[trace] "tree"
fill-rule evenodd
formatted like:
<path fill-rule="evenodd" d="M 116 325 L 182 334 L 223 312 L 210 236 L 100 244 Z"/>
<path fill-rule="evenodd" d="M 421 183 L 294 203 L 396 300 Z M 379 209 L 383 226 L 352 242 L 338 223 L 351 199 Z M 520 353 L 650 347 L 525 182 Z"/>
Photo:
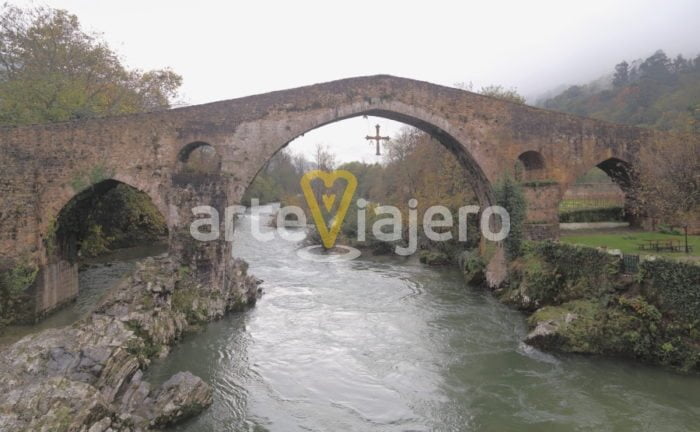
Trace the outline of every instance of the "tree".
<path fill-rule="evenodd" d="M 325 146 L 323 144 L 317 143 L 315 147 L 314 158 L 313 162 L 316 169 L 326 171 L 332 171 L 335 167 L 335 155 Z"/>
<path fill-rule="evenodd" d="M 660 81 L 664 81 L 669 77 L 670 73 L 669 66 L 671 62 L 663 50 L 657 50 L 653 55 L 649 57 L 639 66 L 639 70 L 641 77 Z"/>
<path fill-rule="evenodd" d="M 494 85 L 492 84 L 481 88 L 477 93 L 484 95 L 498 98 L 512 102 L 523 104 L 527 101 L 523 96 L 519 94 L 515 88 L 507 89 L 500 85 Z M 473 92 L 474 88 L 473 82 L 458 82 L 454 84 L 454 87 L 462 90 Z"/>
<path fill-rule="evenodd" d="M 51 122 L 155 110 L 168 108 L 181 84 L 181 77 L 169 69 L 149 71 L 129 70 L 122 65 L 118 56 L 97 34 L 87 33 L 82 29 L 77 17 L 64 10 L 39 7 L 25 9 L 5 4 L 0 11 L 0 124 L 23 124 Z"/>
<path fill-rule="evenodd" d="M 540 102 L 543 107 L 619 123 L 669 130 L 684 131 L 689 128 L 691 116 L 686 108 L 700 100 L 700 74 L 695 60 L 688 60 L 679 54 L 672 62 L 663 51 L 658 51 L 645 59 L 628 63 L 624 61 L 616 64 L 612 88 L 598 85 L 604 79 L 599 79 L 585 85 L 571 87 L 558 95 Z"/>
<path fill-rule="evenodd" d="M 639 165 L 634 174 L 633 179 L 632 190 L 628 193 L 634 206 L 632 210 L 640 216 L 648 216 L 673 225 L 681 226 L 693 220 L 700 212 L 700 135 L 693 132 L 685 132 L 670 140 L 658 143 L 653 149 L 645 148 L 640 152 Z"/>
<path fill-rule="evenodd" d="M 629 80 L 629 64 L 625 61 L 623 61 L 615 66 L 615 72 L 613 80 L 613 86 L 617 88 L 622 87 L 628 84 Z"/>
<path fill-rule="evenodd" d="M 689 61 L 684 58 L 681 54 L 677 54 L 679 55 L 673 60 L 672 67 L 672 69 L 673 73 L 677 74 L 679 73 L 688 71 L 689 67 Z"/>
<path fill-rule="evenodd" d="M 454 83 L 454 87 L 459 89 L 472 92 L 473 90 L 473 84 L 470 80 L 470 82 L 458 82 Z"/>
<path fill-rule="evenodd" d="M 516 103 L 520 104 L 524 104 L 526 101 L 524 97 L 518 93 L 516 89 L 514 88 L 507 89 L 500 85 L 491 85 L 489 86 L 482 87 L 479 93 L 483 95 L 494 97 Z"/>

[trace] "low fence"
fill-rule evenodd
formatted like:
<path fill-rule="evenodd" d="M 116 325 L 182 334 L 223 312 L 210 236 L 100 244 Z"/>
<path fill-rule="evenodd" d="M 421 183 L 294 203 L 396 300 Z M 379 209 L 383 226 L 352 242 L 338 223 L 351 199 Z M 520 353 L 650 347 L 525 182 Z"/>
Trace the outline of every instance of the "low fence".
<path fill-rule="evenodd" d="M 559 208 L 560 212 L 567 212 L 583 210 L 620 207 L 624 207 L 624 194 L 620 188 L 614 183 L 585 183 L 581 184 L 574 184 L 565 193 Z"/>

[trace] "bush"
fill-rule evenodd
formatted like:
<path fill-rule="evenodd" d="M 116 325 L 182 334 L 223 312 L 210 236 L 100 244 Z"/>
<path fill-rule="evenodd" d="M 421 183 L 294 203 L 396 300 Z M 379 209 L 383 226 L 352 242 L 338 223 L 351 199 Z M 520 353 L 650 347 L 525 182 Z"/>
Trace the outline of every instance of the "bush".
<path fill-rule="evenodd" d="M 475 250 L 471 251 L 463 251 L 459 257 L 459 265 L 468 284 L 473 285 L 478 285 L 483 284 L 486 280 L 486 263 L 483 257 Z"/>
<path fill-rule="evenodd" d="M 576 299 L 604 299 L 614 294 L 620 265 L 619 258 L 591 248 L 546 241 L 547 242 L 528 243 L 523 256 L 512 263 L 507 291 L 500 296 L 503 300 L 515 304 L 522 309 L 530 310 L 547 305 L 557 305 Z"/>
<path fill-rule="evenodd" d="M 663 310 L 691 323 L 700 321 L 700 266 L 695 264 L 662 259 L 658 259 L 651 261 L 643 261 L 640 266 L 640 274 L 646 296 L 654 300 Z"/>
<path fill-rule="evenodd" d="M 433 251 L 423 250 L 420 254 L 419 261 L 424 264 L 431 266 L 441 266 L 450 264 L 451 260 L 450 256 L 442 252 L 438 251 Z"/>
<path fill-rule="evenodd" d="M 560 222 L 565 223 L 588 222 L 625 221 L 625 213 L 623 207 L 608 207 L 610 208 L 586 209 L 561 212 L 560 217 Z"/>
<path fill-rule="evenodd" d="M 24 319 L 29 318 L 32 311 L 26 310 L 27 302 L 26 294 L 27 290 L 34 282 L 38 274 L 38 267 L 24 263 L 20 263 L 12 267 L 4 270 L 0 272 L 0 328 L 5 325 Z"/>
<path fill-rule="evenodd" d="M 80 249 L 82 257 L 95 257 L 110 251 L 109 245 L 113 238 L 105 235 L 101 226 L 93 223 L 90 226 L 87 233 L 80 243 Z"/>

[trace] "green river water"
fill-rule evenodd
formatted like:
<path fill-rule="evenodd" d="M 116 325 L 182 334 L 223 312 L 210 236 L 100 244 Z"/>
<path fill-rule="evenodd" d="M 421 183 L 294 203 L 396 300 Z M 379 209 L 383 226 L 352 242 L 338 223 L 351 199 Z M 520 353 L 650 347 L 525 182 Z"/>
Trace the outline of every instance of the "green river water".
<path fill-rule="evenodd" d="M 297 245 L 278 240 L 260 244 L 250 236 L 250 215 L 239 222 L 234 245 L 234 253 L 250 262 L 250 273 L 264 279 L 264 293 L 255 308 L 208 325 L 204 331 L 188 336 L 166 359 L 158 361 L 149 369 L 149 379 L 158 384 L 180 370 L 189 370 L 212 384 L 215 390 L 214 405 L 198 417 L 174 428 L 179 431 L 534 431 L 700 431 L 700 378 L 617 360 L 546 354 L 522 344 L 526 329 L 524 315 L 501 304 L 483 289 L 465 286 L 459 273 L 447 268 L 428 268 L 408 259 L 363 257 L 353 261 L 329 263 L 309 262 L 296 256 Z"/>
<path fill-rule="evenodd" d="M 491 431 L 495 432 L 600 431 L 700 431 L 700 378 L 618 360 L 546 354 L 522 344 L 526 331 L 525 316 L 497 302 L 488 291 L 465 285 L 459 273 L 451 268 L 430 268 L 403 258 L 364 256 L 352 261 L 329 263 L 306 261 L 295 254 L 298 246 L 279 239 L 264 243 L 253 240 L 250 229 L 251 215 L 238 222 L 233 252 L 250 263 L 250 273 L 263 279 L 264 294 L 253 309 L 226 317 L 185 338 L 166 359 L 155 361 L 146 375 L 156 385 L 180 370 L 190 370 L 214 386 L 214 405 L 197 417 L 173 429 L 177 431 L 198 432 L 257 431 Z M 133 269 L 135 258 L 163 252 L 162 245 L 117 252 L 80 273 L 80 299 L 36 326 L 19 326 L 8 329 L 0 340 L 0 346 L 44 328 L 65 326 L 88 313 L 109 286 L 113 286 Z"/>

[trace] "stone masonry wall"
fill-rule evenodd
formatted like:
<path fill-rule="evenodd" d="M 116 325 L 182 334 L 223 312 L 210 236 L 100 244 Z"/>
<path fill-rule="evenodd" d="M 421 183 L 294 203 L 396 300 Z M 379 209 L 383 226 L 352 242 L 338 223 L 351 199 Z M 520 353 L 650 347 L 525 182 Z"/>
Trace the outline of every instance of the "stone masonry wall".
<path fill-rule="evenodd" d="M 264 164 L 278 151 L 299 135 L 329 123 L 360 115 L 375 115 L 407 123 L 428 132 L 451 151 L 463 165 L 483 206 L 492 202 L 491 185 L 512 168 L 520 155 L 527 151 L 539 152 L 544 163 L 543 177 L 567 186 L 592 167 L 612 157 L 634 164 L 639 148 L 670 137 L 658 132 L 552 112 L 430 83 L 388 76 L 373 76 L 348 79 L 231 100 L 153 113 L 52 124 L 0 129 L 0 262 L 11 263 L 21 258 L 36 263 L 47 275 L 48 256 L 46 247 L 59 212 L 77 193 L 104 179 L 114 179 L 128 184 L 147 193 L 166 218 L 171 233 L 184 232 L 193 207 L 213 196 L 192 185 L 183 187 L 177 180 L 184 150 L 194 143 L 207 143 L 220 159 L 220 171 L 214 179 L 222 188 L 214 193 L 219 203 L 235 204 Z M 72 291 L 72 284 L 62 291 L 63 278 L 42 278 L 36 291 L 42 294 L 42 309 L 50 309 L 52 301 L 59 301 Z M 221 264 L 229 243 L 205 246 Z M 548 216 L 555 203 L 547 200 L 547 206 L 531 211 Z M 181 246 L 174 245 L 172 249 L 179 253 Z"/>

